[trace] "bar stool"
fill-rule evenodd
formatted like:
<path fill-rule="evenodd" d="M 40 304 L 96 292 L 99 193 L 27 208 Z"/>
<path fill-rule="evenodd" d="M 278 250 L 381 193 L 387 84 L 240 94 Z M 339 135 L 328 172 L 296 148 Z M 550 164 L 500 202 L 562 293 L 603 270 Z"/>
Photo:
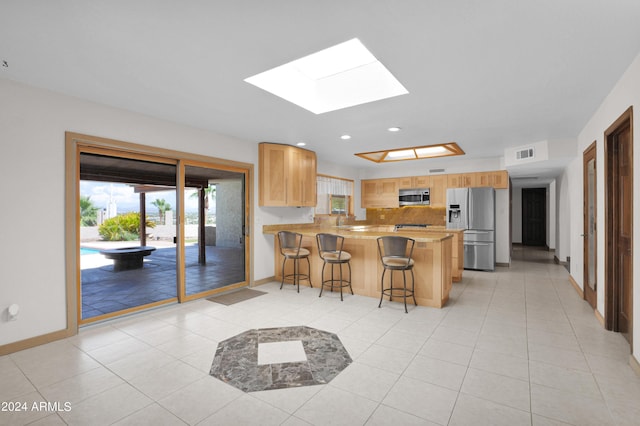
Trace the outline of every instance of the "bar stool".
<path fill-rule="evenodd" d="M 319 297 L 321 297 L 325 286 L 330 287 L 332 292 L 335 287 L 339 287 L 340 291 L 341 301 L 343 301 L 343 288 L 348 286 L 353 296 L 353 291 L 351 285 L 351 272 L 350 261 L 351 257 L 350 253 L 343 251 L 344 237 L 337 235 L 325 233 L 318 233 L 316 237 L 319 255 L 323 259 L 323 264 L 321 276 L 322 280 Z M 324 279 L 324 271 L 327 264 L 331 264 L 331 278 L 327 280 Z M 347 264 L 349 271 L 349 280 L 343 279 L 342 264 Z M 334 276 L 334 267 L 339 264 L 339 278 L 337 281 Z"/>
<path fill-rule="evenodd" d="M 412 296 L 415 305 L 417 306 L 414 291 L 414 275 L 413 270 L 414 262 L 412 256 L 415 240 L 410 238 L 398 236 L 384 236 L 377 238 L 378 248 L 381 262 L 384 268 L 381 280 L 381 295 L 379 304 L 379 308 L 381 307 L 383 296 L 388 295 L 391 302 L 394 295 L 394 290 L 398 296 L 403 295 L 405 312 L 408 313 L 406 300 L 408 296 Z M 403 275 L 404 283 L 403 287 L 393 287 L 393 271 L 402 271 Z M 391 275 L 389 287 L 384 288 L 384 277 L 387 270 L 389 270 Z M 407 288 L 406 271 L 410 271 L 412 280 L 411 289 Z"/>
<path fill-rule="evenodd" d="M 310 287 L 313 287 L 310 278 L 310 263 L 309 259 L 310 251 L 302 246 L 302 234 L 288 231 L 280 231 L 278 234 L 280 248 L 280 252 L 283 257 L 282 270 L 282 280 L 280 288 L 281 290 L 286 279 L 293 279 L 293 285 L 297 285 L 297 290 L 299 294 L 300 279 L 308 280 Z M 294 266 L 294 272 L 291 274 L 285 274 L 285 269 L 286 261 L 290 259 L 293 260 Z M 306 259 L 308 264 L 308 273 L 304 274 L 300 273 L 300 268 L 299 263 L 300 259 Z"/>

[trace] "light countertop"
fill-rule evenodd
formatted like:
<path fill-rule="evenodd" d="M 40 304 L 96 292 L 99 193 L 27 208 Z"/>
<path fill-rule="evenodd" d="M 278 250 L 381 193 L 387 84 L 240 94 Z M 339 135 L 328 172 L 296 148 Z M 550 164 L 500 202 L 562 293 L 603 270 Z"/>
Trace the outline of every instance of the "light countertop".
<path fill-rule="evenodd" d="M 462 232 L 461 230 L 447 230 L 442 227 L 437 227 L 421 229 L 402 229 L 394 231 L 394 225 L 358 225 L 328 226 L 312 224 L 277 224 L 273 225 L 263 225 L 263 234 L 276 234 L 280 231 L 288 231 L 300 233 L 304 236 L 309 236 L 314 237 L 319 233 L 330 233 L 353 239 L 375 239 L 381 236 L 403 236 L 411 238 L 419 242 L 439 242 L 453 237 L 453 233 Z"/>

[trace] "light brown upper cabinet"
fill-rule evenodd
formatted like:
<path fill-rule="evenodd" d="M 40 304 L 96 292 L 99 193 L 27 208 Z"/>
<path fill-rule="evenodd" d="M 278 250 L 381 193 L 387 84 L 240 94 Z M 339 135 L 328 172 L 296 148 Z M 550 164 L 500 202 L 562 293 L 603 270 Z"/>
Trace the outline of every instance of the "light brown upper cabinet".
<path fill-rule="evenodd" d="M 445 207 L 446 201 L 446 191 L 448 183 L 448 175 L 430 175 L 430 203 L 431 207 Z"/>
<path fill-rule="evenodd" d="M 447 188 L 465 188 L 478 186 L 477 183 L 477 173 L 462 173 L 458 174 L 447 174 Z"/>
<path fill-rule="evenodd" d="M 429 188 L 430 182 L 430 176 L 413 176 L 411 177 L 406 177 L 398 178 L 399 184 L 399 189 L 427 188 Z"/>
<path fill-rule="evenodd" d="M 392 179 L 384 179 L 362 180 L 361 183 L 361 208 L 388 208 L 399 207 L 399 179 L 394 178 Z"/>
<path fill-rule="evenodd" d="M 259 206 L 278 206 L 313 207 L 317 205 L 316 188 L 317 163 L 315 152 L 285 144 L 259 143 Z"/>
<path fill-rule="evenodd" d="M 500 170 L 498 171 L 480 172 L 476 173 L 476 185 L 481 187 L 490 186 L 496 189 L 507 189 L 509 181 L 508 174 L 507 170 Z"/>

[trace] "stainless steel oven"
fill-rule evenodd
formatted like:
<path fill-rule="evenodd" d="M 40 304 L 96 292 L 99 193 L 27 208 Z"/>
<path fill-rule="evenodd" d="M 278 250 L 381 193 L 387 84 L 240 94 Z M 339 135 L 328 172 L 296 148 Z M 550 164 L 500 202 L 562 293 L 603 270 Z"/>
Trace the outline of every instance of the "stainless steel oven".
<path fill-rule="evenodd" d="M 416 189 L 399 189 L 399 206 L 422 205 L 430 205 L 430 192 L 429 188 L 420 188 Z"/>

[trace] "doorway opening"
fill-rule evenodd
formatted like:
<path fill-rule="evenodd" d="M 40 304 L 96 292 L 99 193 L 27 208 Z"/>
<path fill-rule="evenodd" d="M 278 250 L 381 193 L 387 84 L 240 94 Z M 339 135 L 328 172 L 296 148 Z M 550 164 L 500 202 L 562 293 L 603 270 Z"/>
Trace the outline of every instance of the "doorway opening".
<path fill-rule="evenodd" d="M 546 188 L 522 188 L 522 244 L 528 246 L 547 246 L 546 231 Z"/>
<path fill-rule="evenodd" d="M 249 241 L 246 232 L 249 218 L 252 165 L 71 133 L 67 133 L 67 219 L 68 319 L 70 328 L 169 303 L 182 302 L 249 285 Z"/>
<path fill-rule="evenodd" d="M 633 131 L 632 127 L 633 119 L 632 106 L 606 130 L 604 135 L 605 147 L 606 187 L 605 222 L 605 245 L 606 249 L 605 260 L 605 327 L 610 330 L 620 332 L 629 342 L 633 351 L 632 333 L 633 317 Z"/>

